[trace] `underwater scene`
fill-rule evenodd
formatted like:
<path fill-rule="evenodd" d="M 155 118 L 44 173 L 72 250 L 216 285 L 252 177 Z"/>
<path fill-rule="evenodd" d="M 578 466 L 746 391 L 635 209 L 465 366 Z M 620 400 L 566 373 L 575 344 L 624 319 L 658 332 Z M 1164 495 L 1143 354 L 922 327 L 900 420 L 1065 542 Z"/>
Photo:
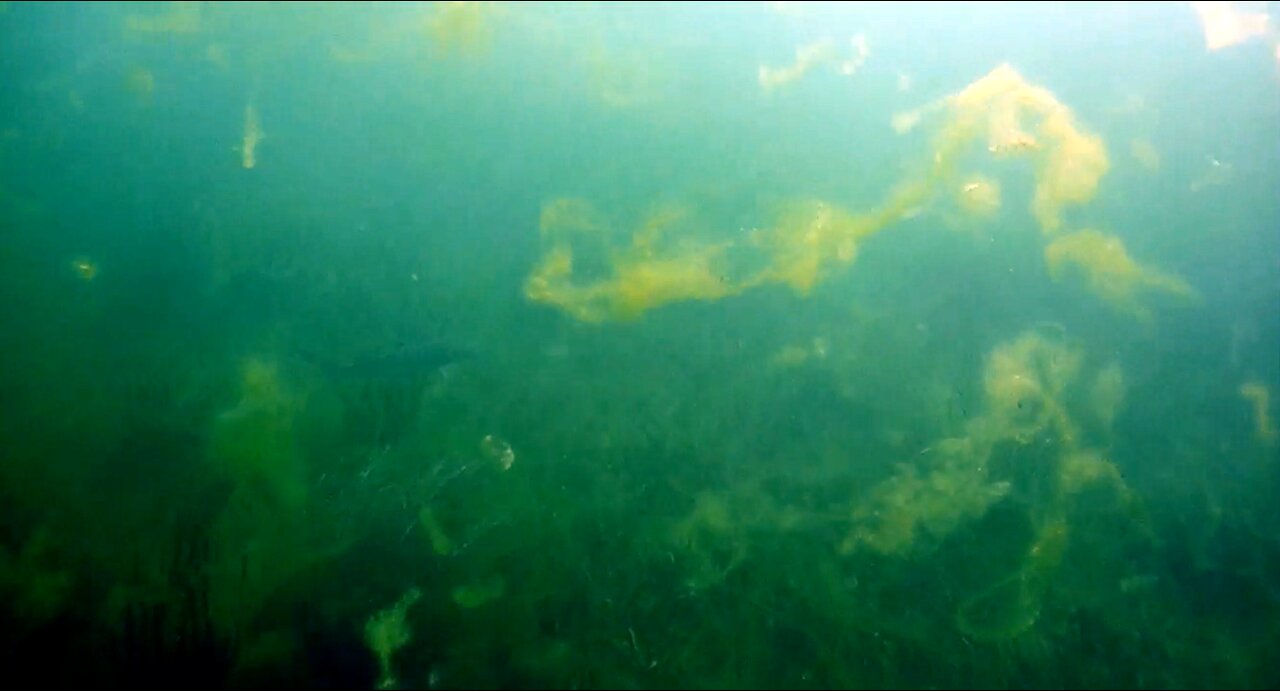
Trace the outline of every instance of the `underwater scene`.
<path fill-rule="evenodd" d="M 803 3 L 10 3 L 0 5 L 0 666 L 31 687 L 452 689 L 461 688 L 1275 688 L 1280 686 L 1280 124 L 1280 3 L 915 4 Z"/>

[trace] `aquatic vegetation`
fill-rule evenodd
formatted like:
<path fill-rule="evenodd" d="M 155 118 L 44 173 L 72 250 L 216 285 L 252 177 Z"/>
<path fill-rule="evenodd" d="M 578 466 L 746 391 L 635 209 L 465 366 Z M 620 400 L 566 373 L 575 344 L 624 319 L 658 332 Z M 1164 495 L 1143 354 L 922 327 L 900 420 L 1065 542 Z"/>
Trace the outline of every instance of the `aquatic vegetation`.
<path fill-rule="evenodd" d="M 4 614 L 22 628 L 34 628 L 45 624 L 63 612 L 71 595 L 73 576 L 69 570 L 56 566 L 55 546 L 51 533 L 44 528 L 36 530 L 27 536 L 16 551 L 12 551 L 0 544 L 0 595 L 5 603 Z"/>
<path fill-rule="evenodd" d="M 590 206 L 576 200 L 555 200 L 543 206 L 542 229 L 544 238 L 551 238 L 552 247 L 534 269 L 525 284 L 525 294 L 531 300 L 563 307 L 579 319 L 588 322 L 633 319 L 653 308 L 673 302 L 688 300 L 715 300 L 745 290 L 745 286 L 734 286 L 724 279 L 726 268 L 720 267 L 727 244 L 672 244 L 668 242 L 668 228 L 683 220 L 683 213 L 670 209 L 657 209 L 644 220 L 633 235 L 630 247 L 613 253 L 608 259 L 612 276 L 588 282 L 578 280 L 574 270 L 575 236 L 587 235 L 596 236 L 605 232 Z"/>
<path fill-rule="evenodd" d="M 1064 390 L 1077 376 L 1082 360 L 1082 353 L 1032 331 L 996 348 L 988 355 L 983 378 L 987 407 L 982 422 L 985 433 L 995 439 L 1011 439 L 1026 443 L 1046 430 L 1052 430 L 1069 441 L 1077 437 L 1074 424 L 1068 416 L 1063 401 Z"/>
<path fill-rule="evenodd" d="M 125 18 L 124 26 L 126 32 L 140 35 L 159 34 L 181 35 L 198 33 L 201 28 L 201 2 L 175 2 L 166 3 L 164 11 L 128 14 Z"/>
<path fill-rule="evenodd" d="M 1107 485 L 1118 491 L 1122 498 L 1128 499 L 1128 491 L 1119 470 L 1097 450 L 1078 448 L 1071 446 L 1058 459 L 1058 489 L 1060 493 L 1068 495 L 1076 493 L 1093 484 Z"/>
<path fill-rule="evenodd" d="M 1252 407 L 1255 426 L 1255 435 L 1259 441 L 1270 444 L 1280 439 L 1280 434 L 1270 416 L 1269 403 L 1269 388 L 1260 381 L 1249 381 L 1240 386 L 1239 393 Z"/>
<path fill-rule="evenodd" d="M 691 589 L 700 590 L 718 584 L 745 559 L 747 549 L 743 532 L 746 528 L 739 520 L 746 518 L 736 515 L 727 497 L 721 494 L 705 492 L 698 494 L 690 514 L 671 527 L 670 541 L 674 545 L 680 547 L 686 555 L 687 570 L 686 583 Z"/>
<path fill-rule="evenodd" d="M 365 643 L 377 658 L 379 668 L 378 689 L 394 689 L 398 684 L 393 662 L 395 654 L 412 640 L 412 631 L 407 622 L 407 612 L 422 596 L 421 591 L 413 586 L 405 592 L 395 604 L 370 616 L 365 625 Z"/>
<path fill-rule="evenodd" d="M 1063 207 L 1087 203 L 1095 194 L 1099 180 L 1109 168 L 1109 161 L 1100 138 L 1082 133 L 1076 126 L 1069 111 L 1054 102 L 1044 106 L 1048 113 L 1040 124 L 1039 135 L 1051 143 L 1037 163 L 1037 183 L 1032 206 L 1033 213 L 1045 231 L 1056 231 L 1062 226 L 1061 215 Z"/>
<path fill-rule="evenodd" d="M 419 511 L 419 523 L 427 537 L 434 553 L 441 556 L 446 556 L 454 553 L 455 545 L 449 537 L 440 521 L 430 507 L 424 505 Z"/>
<path fill-rule="evenodd" d="M 992 461 L 998 449 L 1008 455 L 1010 442 L 1017 447 L 1048 443 L 1055 452 L 1041 473 L 1053 478 L 1052 489 L 1041 499 L 1044 507 L 1033 509 L 1033 517 L 1043 525 L 1041 537 L 1033 544 L 1017 574 L 998 581 L 962 605 L 958 616 L 963 630 L 986 631 L 988 636 L 1014 636 L 1036 621 L 1040 595 L 1060 560 L 1068 525 L 1067 500 L 1089 486 L 1110 486 L 1123 504 L 1130 500 L 1129 491 L 1115 466 L 1096 451 L 1083 446 L 1082 434 L 1067 410 L 1068 390 L 1079 378 L 1084 353 L 1034 330 L 994 348 L 987 358 L 983 378 L 986 403 L 983 411 L 966 423 L 966 437 L 946 439 L 933 444 L 916 461 L 900 465 L 898 472 L 873 488 L 851 514 L 852 527 L 839 548 L 844 555 L 864 551 L 901 556 L 940 543 L 961 527 L 982 517 L 1014 489 L 1013 481 L 993 474 Z M 1103 373 L 1102 379 L 1114 388 L 1115 375 Z"/>
<path fill-rule="evenodd" d="M 424 21 L 424 27 L 432 50 L 442 56 L 452 56 L 475 57 L 489 48 L 493 39 L 492 22 L 497 8 L 492 2 L 443 0 L 432 3 L 432 9 Z"/>
<path fill-rule="evenodd" d="M 848 57 L 843 57 L 834 40 L 828 37 L 796 47 L 793 63 L 782 67 L 772 67 L 761 65 L 758 70 L 758 83 L 767 92 L 797 81 L 812 71 L 823 66 L 832 66 L 839 75 L 850 76 L 856 73 L 862 66 L 869 55 L 869 49 L 865 36 L 860 33 L 850 38 Z"/>
<path fill-rule="evenodd" d="M 709 245 L 699 250 L 666 257 L 657 256 L 648 250 L 637 247 L 635 252 L 622 257 L 616 265 L 617 279 L 610 300 L 609 312 L 624 319 L 635 318 L 653 308 L 674 302 L 688 300 L 714 301 L 741 291 L 743 289 L 728 285 L 724 279 L 724 272 L 718 265 L 726 247 L 722 245 Z"/>
<path fill-rule="evenodd" d="M 265 137 L 260 125 L 259 118 L 256 108 L 251 104 L 245 106 L 244 115 L 244 132 L 240 149 L 242 167 L 246 169 L 254 169 L 257 164 L 257 146 Z"/>
<path fill-rule="evenodd" d="M 559 240 L 581 234 L 586 237 L 599 236 L 608 232 L 608 225 L 589 201 L 575 198 L 557 198 L 543 204 L 540 212 L 539 229 L 544 238 Z"/>
<path fill-rule="evenodd" d="M 957 627 L 964 634 L 985 641 L 1007 640 L 1023 634 L 1037 622 L 1040 616 L 1043 596 L 1049 586 L 1066 550 L 1070 529 L 1063 519 L 1058 518 L 1044 523 L 1039 529 L 1020 568 L 1012 574 L 1000 580 L 961 603 L 956 614 Z"/>
<path fill-rule="evenodd" d="M 1123 244 L 1118 238 L 1093 230 L 1085 230 L 1055 238 L 1044 250 L 1045 259 L 1051 278 L 1061 280 L 1073 269 L 1082 275 L 1089 290 L 1117 309 L 1144 320 L 1151 318 L 1150 310 L 1140 303 L 1139 294 L 1154 291 L 1185 299 L 1195 299 L 1196 293 L 1187 283 L 1175 276 L 1141 265 L 1131 258 Z"/>
<path fill-rule="evenodd" d="M 271 501 L 284 507 L 296 510 L 306 503 L 307 491 L 303 462 L 296 445 L 294 422 L 301 405 L 296 395 L 286 389 L 275 360 L 254 356 L 245 359 L 241 366 L 239 403 L 215 417 L 211 432 L 210 455 L 214 464 L 238 483 L 255 488 Z"/>
<path fill-rule="evenodd" d="M 506 590 L 506 583 L 501 575 L 493 575 L 477 583 L 461 585 L 454 588 L 451 594 L 454 603 L 464 609 L 473 609 L 478 608 L 502 597 Z"/>
<path fill-rule="evenodd" d="M 209 578 L 209 608 L 213 622 L 222 636 L 241 641 L 259 630 L 261 616 L 275 605 L 295 602 L 299 595 L 290 587 L 326 566 L 326 562 L 351 546 L 349 540 L 337 535 L 323 518 L 325 509 L 314 504 L 290 506 L 268 495 L 261 486 L 241 483 L 234 488 L 212 522 L 210 533 L 211 555 L 207 567 Z"/>
<path fill-rule="evenodd" d="M 682 585 L 692 591 L 701 591 L 721 584 L 748 559 L 752 552 L 754 536 L 793 532 L 801 529 L 814 520 L 803 510 L 781 505 L 751 481 L 725 490 L 699 492 L 693 499 L 693 505 L 687 514 L 670 524 L 667 533 L 667 543 L 672 549 L 672 555 L 682 569 Z"/>
<path fill-rule="evenodd" d="M 768 256 L 770 264 L 751 279 L 750 283 L 780 283 L 790 286 L 798 295 L 805 295 L 826 276 L 830 265 L 851 263 L 856 259 L 858 243 L 878 230 L 880 226 L 873 217 L 857 217 L 834 205 L 820 200 L 803 200 L 786 204 L 774 225 L 753 235 L 751 242 Z"/>
<path fill-rule="evenodd" d="M 126 72 L 124 80 L 125 88 L 136 97 L 141 103 L 149 103 L 156 89 L 156 79 L 154 74 L 151 70 L 137 66 L 131 68 Z"/>
<path fill-rule="evenodd" d="M 146 681 L 224 680 L 232 687 L 611 688 L 1264 687 L 1277 627 L 1274 422 L 1270 258 L 1252 250 L 1268 159 L 1212 124 L 1224 115 L 1243 127 L 1273 114 L 1254 99 L 1186 115 L 1193 88 L 1082 74 L 1165 44 L 1038 68 L 1103 119 L 1095 131 L 1052 93 L 1006 66 L 947 87 L 974 38 L 935 31 L 923 63 L 913 25 L 864 14 L 895 45 L 890 63 L 858 85 L 867 44 L 846 34 L 794 49 L 779 34 L 814 37 L 815 24 L 750 7 L 711 27 L 720 5 L 638 10 L 434 3 L 363 8 L 196 4 L 104 8 L 63 23 L 67 10 L 15 4 L 1 23 L 14 39 L 13 98 L 0 132 L 8 242 L 0 245 L 3 338 L 0 525 L 0 660 L 20 680 L 34 668 L 57 686 L 149 688 L 92 679 L 111 667 L 118 639 L 146 648 L 135 670 L 172 653 L 177 663 Z M 1095 212 L 1161 231 L 1158 246 L 1179 248 L 1206 217 L 1222 243 L 1196 275 L 1246 280 L 1215 293 L 1213 314 L 1171 310 L 1158 334 L 1104 312 L 1150 317 L 1158 302 L 1195 294 L 1128 235 L 1111 236 Z M 244 171 L 275 163 L 262 126 L 289 133 L 288 164 L 265 178 Z M 867 8 L 815 5 L 820 30 L 853 24 Z M 169 524 L 200 526 L 198 546 L 167 552 Z M 876 124 L 899 106 L 941 97 L 893 119 L 901 140 Z M 1198 76 L 1223 67 L 1222 56 L 1184 56 Z M 221 676 L 189 664 L 211 640 Z M 782 46 L 779 52 L 755 73 L 760 45 Z M 1024 14 L 993 10 L 983 27 Z"/>
<path fill-rule="evenodd" d="M 629 248 L 613 251 L 609 261 L 611 277 L 585 281 L 574 270 L 574 242 L 565 239 L 553 245 L 532 272 L 525 286 L 526 296 L 533 301 L 556 305 L 583 321 L 594 322 L 637 318 L 655 307 L 691 300 L 712 301 L 735 295 L 765 283 L 782 283 L 803 296 L 828 274 L 829 265 L 854 261 L 858 241 L 885 226 L 885 216 L 894 216 L 894 210 L 867 217 L 855 217 L 836 206 L 816 199 L 785 204 L 774 227 L 756 230 L 744 243 L 699 241 L 696 235 L 673 239 L 670 229 L 684 221 L 684 214 L 662 209 L 650 215 L 634 234 Z M 733 250 L 743 251 L 765 265 L 753 270 L 729 259 Z M 916 197 L 905 194 L 892 209 L 909 205 Z"/>
<path fill-rule="evenodd" d="M 1062 227 L 1062 211 L 1068 206 L 1086 203 L 1094 196 L 1100 179 L 1108 171 L 1109 163 L 1101 138 L 1079 129 L 1071 111 L 1047 90 L 1029 83 L 1009 65 L 1001 65 L 987 75 L 940 102 L 923 108 L 927 113 L 943 110 L 947 115 L 935 140 L 935 173 L 941 174 L 951 167 L 957 156 L 975 139 L 985 138 L 987 151 L 998 158 L 1030 157 L 1034 164 L 1035 188 L 1031 208 L 1044 233 L 1054 233 Z"/>
<path fill-rule="evenodd" d="M 771 356 L 769 360 L 770 366 L 774 368 L 787 369 L 799 367 L 809 362 L 825 359 L 829 352 L 829 345 L 827 339 L 815 336 L 809 344 L 792 344 L 782 348 Z"/>
<path fill-rule="evenodd" d="M 960 208 L 968 214 L 980 217 L 989 217 L 993 215 L 999 210 L 1001 203 L 1000 185 L 997 181 L 982 175 L 975 175 L 966 179 L 960 186 L 956 196 Z"/>
<path fill-rule="evenodd" d="M 1043 233 L 1050 236 L 1062 230 L 1064 209 L 1090 202 L 1110 164 L 1100 138 L 1078 128 L 1071 111 L 1045 89 L 1030 84 L 1006 64 L 957 93 L 899 118 L 894 127 L 906 129 L 928 116 L 941 113 L 942 123 L 934 136 L 932 162 L 924 175 L 898 184 L 879 207 L 860 215 L 823 200 L 798 200 L 782 206 L 771 224 L 753 231 L 744 239 L 710 240 L 705 230 L 687 222 L 688 213 L 654 213 L 632 232 L 629 246 L 619 246 L 591 206 L 580 200 L 553 200 L 545 203 L 540 224 L 545 252 L 526 280 L 525 293 L 530 300 L 558 307 L 577 319 L 589 322 L 635 319 L 652 309 L 680 301 L 717 301 L 763 285 L 782 284 L 805 296 L 837 268 L 855 261 L 861 242 L 914 214 L 937 193 L 940 186 L 953 184 L 954 170 L 976 142 L 986 141 L 986 154 L 997 159 L 1027 157 L 1033 161 L 1035 185 L 1030 208 Z M 993 214 L 1000 205 L 999 187 L 981 176 L 959 184 L 959 203 L 970 214 Z M 1108 299 L 1126 298 L 1118 285 L 1125 268 L 1099 258 L 1101 277 L 1091 285 Z M 1053 272 L 1065 257 L 1085 261 L 1076 248 L 1087 235 L 1045 251 Z M 600 272 L 588 272 L 574 266 L 577 255 L 587 247 L 602 258 Z M 1175 291 L 1183 285 L 1147 272 L 1146 284 Z"/>
<path fill-rule="evenodd" d="M 980 461 L 974 456 L 974 447 L 966 440 L 952 440 L 939 444 L 940 461 L 937 467 L 922 476 L 913 465 L 904 465 L 896 475 L 876 486 L 852 515 L 854 526 L 840 546 L 840 553 L 849 554 L 865 549 L 884 554 L 904 554 L 922 544 L 944 539 L 962 525 L 982 516 L 1010 491 L 1010 483 L 991 480 Z"/>

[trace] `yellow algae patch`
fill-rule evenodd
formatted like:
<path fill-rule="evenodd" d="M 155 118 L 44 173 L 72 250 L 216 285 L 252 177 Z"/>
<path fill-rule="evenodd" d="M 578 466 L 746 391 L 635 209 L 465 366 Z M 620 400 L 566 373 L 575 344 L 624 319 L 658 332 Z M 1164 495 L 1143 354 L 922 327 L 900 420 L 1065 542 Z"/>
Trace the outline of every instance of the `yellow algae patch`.
<path fill-rule="evenodd" d="M 675 302 L 689 300 L 714 300 L 738 293 L 743 289 L 729 285 L 715 265 L 726 246 L 714 245 L 701 248 L 695 252 L 679 254 L 668 257 L 628 257 L 617 265 L 617 276 L 611 298 L 611 312 L 624 318 L 634 318 L 653 308 Z"/>
<path fill-rule="evenodd" d="M 957 201 L 961 209 L 971 215 L 982 217 L 988 217 L 993 215 L 999 210 L 1001 203 L 1000 187 L 998 181 L 977 174 L 967 179 L 961 184 L 957 193 Z"/>
<path fill-rule="evenodd" d="M 530 300 L 558 306 L 583 321 L 596 322 L 611 319 L 632 319 L 655 307 L 686 300 L 715 300 L 744 290 L 746 286 L 729 283 L 719 265 L 727 245 L 698 242 L 668 243 L 666 237 L 669 227 L 684 220 L 685 212 L 676 208 L 661 208 L 650 214 L 633 233 L 630 247 L 607 253 L 608 276 L 599 278 L 578 276 L 574 267 L 574 236 L 608 236 L 609 232 L 588 204 L 574 200 L 556 200 L 543 206 L 541 233 L 555 243 L 525 283 L 525 294 Z"/>
<path fill-rule="evenodd" d="M 923 537 L 938 539 L 946 537 L 961 525 L 984 515 L 990 507 L 1008 493 L 1010 486 L 1007 482 L 992 482 L 982 465 L 973 463 L 964 455 L 958 455 L 928 474 L 921 475 L 912 467 L 906 465 L 899 474 L 876 486 L 867 502 L 854 511 L 854 527 L 840 546 L 840 552 L 846 554 L 866 549 L 883 554 L 904 554 Z"/>
<path fill-rule="evenodd" d="M 803 365 L 812 360 L 820 360 L 827 357 L 829 346 L 827 340 L 822 337 L 815 337 L 809 345 L 792 344 L 784 347 L 774 354 L 769 361 L 771 367 L 783 369 L 795 368 Z"/>
<path fill-rule="evenodd" d="M 246 105 L 244 116 L 244 132 L 241 145 L 242 165 L 245 169 L 255 169 L 257 162 L 256 151 L 258 144 L 266 137 L 261 129 L 257 111 L 253 105 Z"/>
<path fill-rule="evenodd" d="M 1001 205 L 1000 187 L 993 180 L 976 176 L 960 182 L 953 173 L 958 163 L 979 142 L 987 143 L 982 155 L 1001 158 L 1029 157 L 1033 161 L 1036 187 L 1030 207 L 1044 233 L 1059 231 L 1064 208 L 1089 202 L 1109 164 L 1100 139 L 1077 128 L 1070 111 L 1045 89 L 1028 84 L 1012 67 L 1002 65 L 956 94 L 902 117 L 902 130 L 929 114 L 942 113 L 943 121 L 934 140 L 931 162 L 923 175 L 900 182 L 879 206 L 858 214 L 822 200 L 798 200 L 785 205 L 770 225 L 722 242 L 677 232 L 700 231 L 677 213 L 655 214 L 631 234 L 630 246 L 611 242 L 613 232 L 585 201 L 557 199 L 544 205 L 540 224 L 545 252 L 525 284 L 528 299 L 558 307 L 580 320 L 593 322 L 634 318 L 653 308 L 686 300 L 719 300 L 762 285 L 781 284 L 804 296 L 840 266 L 852 263 L 865 239 L 912 215 L 941 190 L 958 196 L 963 210 L 976 215 L 992 215 Z M 800 73 L 825 60 L 831 49 L 820 43 L 801 52 L 792 71 Z M 776 84 L 785 78 L 774 74 L 764 81 Z M 582 254 L 588 247 L 600 257 Z"/>
<path fill-rule="evenodd" d="M 438 54 L 471 57 L 481 54 L 491 46 L 493 38 L 492 20 L 496 9 L 493 3 L 473 1 L 442 1 L 433 3 L 433 10 L 425 20 L 425 29 L 432 48 Z"/>
<path fill-rule="evenodd" d="M 1079 450 L 1077 427 L 1065 407 L 1066 390 L 1076 380 L 1083 361 L 1083 353 L 1032 330 L 994 348 L 985 361 L 983 383 L 986 396 L 984 412 L 967 423 L 965 437 L 940 440 L 921 452 L 918 462 L 902 465 L 898 473 L 874 487 L 852 516 L 853 526 L 839 548 L 843 554 L 867 549 L 882 554 L 906 554 L 923 541 L 940 541 L 965 523 L 983 516 L 989 508 L 1010 492 L 1010 482 L 991 477 L 989 462 L 998 442 L 1011 441 L 1020 444 L 1050 440 L 1062 446 L 1063 454 L 1052 470 L 1058 480 L 1054 502 L 1097 479 L 1118 477 L 1118 472 L 1098 455 Z"/>
<path fill-rule="evenodd" d="M 156 86 L 155 76 L 151 71 L 144 68 L 135 66 L 126 72 L 124 80 L 125 86 L 128 91 L 144 102 L 148 102 L 154 93 Z"/>
<path fill-rule="evenodd" d="M 287 388 L 275 360 L 251 356 L 242 363 L 238 404 L 215 417 L 210 436 L 210 455 L 212 460 L 238 484 L 253 489 L 282 508 L 299 509 L 305 505 L 308 492 L 304 461 L 297 448 L 294 426 L 296 416 L 303 403 L 301 398 Z"/>
<path fill-rule="evenodd" d="M 130 14 L 125 19 L 125 30 L 130 33 L 141 34 L 194 34 L 200 30 L 201 20 L 200 2 L 171 2 L 165 11 L 152 14 Z"/>
<path fill-rule="evenodd" d="M 825 275 L 826 268 L 833 264 L 848 264 L 856 258 L 858 241 L 874 233 L 886 224 L 869 217 L 855 217 L 845 210 L 820 200 L 808 200 L 789 204 L 773 228 L 755 234 L 754 242 L 771 257 L 770 264 L 753 282 L 784 283 L 800 294 L 807 294 Z"/>
<path fill-rule="evenodd" d="M 1098 182 L 1109 166 L 1105 148 L 1098 137 L 1081 133 L 1075 127 L 1069 112 L 1061 108 L 1052 111 L 1042 122 L 1040 133 L 1045 139 L 1054 143 L 1037 163 L 1037 184 L 1032 206 L 1033 212 L 1045 232 L 1056 231 L 1061 225 L 1061 209 L 1067 205 L 1088 203 L 1095 195 Z"/>
<path fill-rule="evenodd" d="M 1073 494 L 1094 483 L 1106 482 L 1119 490 L 1123 494 L 1128 492 L 1117 468 L 1097 451 L 1084 449 L 1072 449 L 1060 458 L 1058 472 L 1059 492 L 1067 494 Z"/>
<path fill-rule="evenodd" d="M 1089 487 L 1109 487 L 1122 507 L 1133 500 L 1118 468 L 1097 451 L 1083 446 L 1064 402 L 1079 400 L 1066 394 L 1076 382 L 1084 360 L 1082 352 L 1034 330 L 995 347 L 987 358 L 983 376 L 986 399 L 984 411 L 966 424 L 966 437 L 942 440 L 923 450 L 912 463 L 902 465 L 895 475 L 875 486 L 853 513 L 851 529 L 839 547 L 841 553 L 869 552 L 900 557 L 935 546 L 962 526 L 980 518 L 1017 488 L 1039 496 L 1025 508 L 1036 531 L 1016 570 L 959 602 L 956 612 L 956 626 L 969 636 L 998 641 L 1019 635 L 1037 622 L 1044 598 L 1070 544 L 1069 499 Z M 1051 481 L 1035 491 L 1021 481 L 1002 479 L 993 457 L 1044 466 L 1034 473 Z M 1119 367 L 1109 365 L 1096 378 L 1106 389 L 1119 390 Z M 1018 455 L 1006 442 L 1036 443 L 1035 453 Z M 1108 394 L 1108 406 L 1118 406 L 1118 396 Z"/>
<path fill-rule="evenodd" d="M 1241 385 L 1239 392 L 1241 396 L 1252 405 L 1255 424 L 1255 433 L 1258 440 L 1268 444 L 1276 442 L 1280 437 L 1280 431 L 1275 426 L 1270 416 L 1269 409 L 1269 389 L 1262 383 L 1258 381 L 1251 381 Z"/>
<path fill-rule="evenodd" d="M 560 234 L 582 233 L 597 234 L 607 231 L 607 225 L 588 201 L 574 198 L 558 198 L 543 205 L 540 213 L 539 228 L 544 236 Z"/>
<path fill-rule="evenodd" d="M 1073 267 L 1082 275 L 1089 289 L 1114 307 L 1142 319 L 1150 318 L 1150 311 L 1139 303 L 1138 294 L 1144 291 L 1158 291 L 1185 298 L 1193 298 L 1196 294 L 1190 286 L 1175 276 L 1140 265 L 1129 256 L 1123 244 L 1119 239 L 1094 230 L 1084 230 L 1057 238 L 1045 248 L 1044 253 L 1050 275 L 1058 281 Z"/>
<path fill-rule="evenodd" d="M 555 305 L 567 310 L 576 317 L 585 321 L 591 321 L 588 316 L 574 307 L 589 300 L 591 292 L 572 284 L 573 265 L 571 248 L 567 245 L 560 245 L 548 251 L 534 268 L 524 286 L 525 295 L 529 300 L 540 303 Z"/>
<path fill-rule="evenodd" d="M 770 358 L 770 365 L 779 368 L 791 368 L 800 366 L 809 360 L 811 354 L 807 347 L 795 345 L 790 345 L 781 349 Z"/>
<path fill-rule="evenodd" d="M 832 61 L 835 56 L 835 46 L 833 41 L 828 38 L 797 47 L 794 60 L 790 65 L 774 68 L 763 65 L 758 68 L 758 81 L 761 87 L 767 91 L 797 80 L 819 65 Z"/>
<path fill-rule="evenodd" d="M 856 257 L 858 243 L 898 219 L 920 199 L 919 190 L 907 190 L 892 197 L 891 204 L 872 215 L 856 216 L 834 205 L 816 199 L 786 204 L 774 226 L 754 231 L 745 242 L 711 242 L 688 233 L 674 238 L 673 229 L 692 230 L 686 210 L 668 207 L 653 212 L 633 231 L 629 248 L 607 249 L 607 275 L 597 279 L 575 269 L 576 250 L 612 235 L 587 204 L 571 200 L 556 200 L 544 206 L 540 230 L 550 247 L 525 284 L 525 294 L 531 300 L 560 307 L 581 320 L 593 322 L 614 319 L 633 319 L 658 306 L 690 300 L 716 300 L 735 295 L 762 284 L 785 284 L 803 296 L 825 277 L 832 266 L 851 263 Z M 743 250 L 755 259 L 755 268 L 743 273 L 728 261 L 730 250 Z"/>
<path fill-rule="evenodd" d="M 1080 353 L 1035 332 L 1028 332 L 1013 341 L 996 348 L 988 357 L 984 374 L 984 388 L 987 404 L 984 427 L 987 434 L 996 438 L 1027 442 L 1052 425 L 1063 439 L 1076 439 L 1075 427 L 1062 404 L 1063 392 L 1079 371 L 1082 358 Z"/>
<path fill-rule="evenodd" d="M 847 76 L 855 74 L 865 62 L 869 54 L 869 48 L 864 34 L 857 34 L 850 39 L 848 55 L 842 58 L 841 53 L 835 41 L 828 37 L 797 47 L 791 64 L 780 67 L 758 66 L 758 82 L 766 92 L 797 81 L 815 69 L 827 65 L 833 66 L 838 73 Z"/>
<path fill-rule="evenodd" d="M 1031 210 L 1045 233 L 1060 229 L 1062 210 L 1069 205 L 1082 204 L 1092 199 L 1099 181 L 1110 167 L 1105 149 L 1099 138 L 1078 128 L 1070 110 L 1045 89 L 1028 83 L 1010 66 L 1002 65 L 945 101 L 950 116 L 936 139 L 935 174 L 943 174 L 960 152 L 973 140 L 985 136 L 988 153 L 998 157 L 1030 157 L 1034 160 L 1036 184 Z"/>

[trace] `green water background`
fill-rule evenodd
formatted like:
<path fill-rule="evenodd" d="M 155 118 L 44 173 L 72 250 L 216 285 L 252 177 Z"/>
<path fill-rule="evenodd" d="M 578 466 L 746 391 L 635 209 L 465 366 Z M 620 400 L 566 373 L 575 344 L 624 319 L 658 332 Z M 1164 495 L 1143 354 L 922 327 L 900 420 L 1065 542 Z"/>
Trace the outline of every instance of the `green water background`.
<path fill-rule="evenodd" d="M 6 670 L 58 684 L 376 685 L 378 666 L 366 644 L 366 623 L 415 587 L 423 594 L 403 615 L 413 636 L 392 659 L 400 687 L 1272 687 L 1280 684 L 1272 655 L 1280 639 L 1279 459 L 1238 390 L 1252 380 L 1280 393 L 1280 112 L 1276 63 L 1262 42 L 1207 54 L 1194 12 L 1184 5 L 821 7 L 793 16 L 764 5 L 512 5 L 485 8 L 481 25 L 433 35 L 431 5 L 7 5 L 0 17 L 0 548 L 0 621 Z M 805 296 L 770 286 L 720 301 L 666 305 L 633 322 L 588 325 L 524 297 L 523 284 L 540 256 L 539 209 L 554 197 L 586 198 L 623 229 L 661 203 L 690 205 L 727 235 L 767 224 L 773 204 L 804 196 L 868 210 L 929 161 L 927 133 L 894 134 L 889 117 L 955 92 L 1005 61 L 1054 94 L 1107 143 L 1112 165 L 1095 199 L 1070 217 L 1120 236 L 1134 256 L 1183 277 L 1202 297 L 1193 304 L 1153 297 L 1154 320 L 1144 324 L 1044 270 L 1026 166 L 1002 173 L 1005 206 L 975 241 L 931 208 L 867 240 L 856 261 Z M 1071 508 L 1068 552 L 1033 595 L 1006 589 L 1035 538 L 1039 475 L 1053 441 L 1007 453 L 1014 494 L 910 555 L 842 554 L 855 507 L 939 439 L 957 435 L 981 407 L 984 355 L 1030 328 L 1065 336 L 1094 368 L 1118 362 L 1128 385 L 1125 402 L 1104 447 L 1138 502 L 1084 493 Z M 798 44 L 863 32 L 872 51 L 853 77 L 818 70 L 769 95 L 755 81 L 759 64 L 786 65 Z M 409 364 L 400 376 L 353 376 L 341 365 L 423 344 L 448 344 L 458 362 Z M 252 171 L 240 165 L 246 105 L 254 105 L 265 133 Z M 826 357 L 775 368 L 779 351 L 821 340 Z M 958 614 L 1026 625 L 976 638 Z M 142 31 L 135 20 L 191 13 L 180 31 Z M 1153 172 L 1128 153 L 1131 139 L 1146 138 L 1162 156 Z M 509 443 L 515 459 L 505 470 L 493 441 Z"/>

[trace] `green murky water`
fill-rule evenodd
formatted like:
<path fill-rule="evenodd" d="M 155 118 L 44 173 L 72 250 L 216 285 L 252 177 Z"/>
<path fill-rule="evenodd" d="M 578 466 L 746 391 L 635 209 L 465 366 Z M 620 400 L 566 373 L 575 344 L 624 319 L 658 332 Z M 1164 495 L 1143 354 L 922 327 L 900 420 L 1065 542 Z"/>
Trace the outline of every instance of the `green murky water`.
<path fill-rule="evenodd" d="M 1275 4 L 1114 6 L 727 4 L 2 4 L 0 14 L 0 661 L 11 678 L 40 686 L 450 688 L 1272 687 L 1280 684 L 1274 653 L 1280 641 L 1280 108 Z"/>

